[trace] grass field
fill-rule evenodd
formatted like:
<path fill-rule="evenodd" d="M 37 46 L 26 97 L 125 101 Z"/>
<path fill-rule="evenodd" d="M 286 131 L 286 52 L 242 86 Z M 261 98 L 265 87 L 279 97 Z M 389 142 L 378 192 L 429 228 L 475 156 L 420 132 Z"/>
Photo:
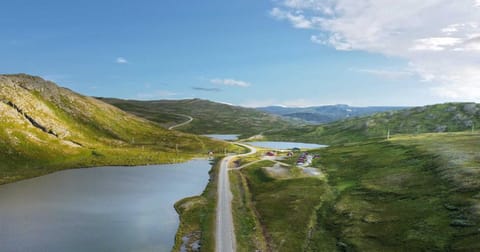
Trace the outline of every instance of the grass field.
<path fill-rule="evenodd" d="M 444 133 L 436 134 L 398 135 L 389 140 L 373 140 L 315 150 L 321 157 L 312 164 L 323 172 L 324 177 L 296 177 L 293 168 L 288 177 L 273 177 L 263 167 L 272 167 L 271 161 L 263 161 L 243 169 L 240 173 L 246 178 L 248 194 L 235 193 L 241 211 L 236 215 L 237 223 L 243 223 L 237 230 L 238 235 L 252 241 L 252 237 L 260 237 L 251 230 L 254 217 L 261 224 L 266 242 L 270 251 L 454 251 L 480 251 L 480 168 L 479 163 L 480 135 L 464 133 Z M 241 176 L 233 175 L 237 188 Z M 249 205 L 253 210 L 241 209 Z"/>
<path fill-rule="evenodd" d="M 243 251 L 252 251 L 252 245 L 256 244 L 258 248 L 263 246 L 264 251 L 300 251 L 308 246 L 308 233 L 315 217 L 315 211 L 322 202 L 323 198 L 329 196 L 327 183 L 319 178 L 293 176 L 287 179 L 276 179 L 270 176 L 263 168 L 272 166 L 274 162 L 266 160 L 251 165 L 230 175 L 235 178 L 233 184 L 238 188 L 234 189 L 235 201 L 235 216 L 237 239 Z M 238 183 L 243 177 L 245 180 L 239 190 Z"/>
<path fill-rule="evenodd" d="M 256 251 L 267 251 L 268 249 L 267 241 L 264 231 L 260 222 L 255 208 L 251 200 L 252 195 L 249 190 L 245 176 L 239 170 L 233 170 L 229 173 L 231 184 L 231 188 L 233 196 L 232 205 L 237 244 L 237 251 L 241 252 Z"/>

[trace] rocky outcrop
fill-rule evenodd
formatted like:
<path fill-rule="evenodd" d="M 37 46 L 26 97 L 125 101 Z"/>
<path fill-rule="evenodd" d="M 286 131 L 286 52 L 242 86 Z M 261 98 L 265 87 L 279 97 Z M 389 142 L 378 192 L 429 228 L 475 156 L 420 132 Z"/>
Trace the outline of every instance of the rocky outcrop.
<path fill-rule="evenodd" d="M 49 129 L 38 122 L 33 118 L 23 111 L 16 105 L 10 101 L 6 101 L 8 102 L 4 102 L 4 103 L 13 108 L 20 114 L 35 127 L 48 134 L 58 137 L 58 135 L 51 129 Z"/>

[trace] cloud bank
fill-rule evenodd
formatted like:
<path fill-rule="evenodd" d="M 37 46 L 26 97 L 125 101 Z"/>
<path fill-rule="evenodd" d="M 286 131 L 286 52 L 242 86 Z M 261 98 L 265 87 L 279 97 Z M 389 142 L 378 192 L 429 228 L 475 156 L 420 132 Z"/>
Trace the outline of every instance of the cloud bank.
<path fill-rule="evenodd" d="M 409 63 L 408 69 L 420 77 L 422 81 L 429 83 L 436 95 L 444 98 L 468 100 L 480 100 L 480 0 L 426 0 L 420 1 L 412 0 L 279 0 L 274 2 L 276 6 L 268 12 L 273 18 L 287 22 L 297 29 L 307 29 L 312 31 L 310 40 L 321 45 L 330 46 L 343 51 L 356 50 L 382 54 L 391 57 L 405 58 Z"/>

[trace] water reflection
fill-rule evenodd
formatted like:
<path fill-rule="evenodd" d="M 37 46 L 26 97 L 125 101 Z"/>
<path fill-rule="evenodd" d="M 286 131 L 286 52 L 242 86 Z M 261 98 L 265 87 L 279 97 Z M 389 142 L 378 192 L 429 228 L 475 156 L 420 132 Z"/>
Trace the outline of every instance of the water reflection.
<path fill-rule="evenodd" d="M 194 160 L 183 164 L 130 167 L 109 167 L 69 170 L 11 184 L 0 186 L 0 246 L 2 251 L 170 251 L 178 224 L 178 217 L 172 205 L 178 200 L 184 197 L 201 194 L 208 181 L 208 172 L 211 166 L 207 160 Z"/>

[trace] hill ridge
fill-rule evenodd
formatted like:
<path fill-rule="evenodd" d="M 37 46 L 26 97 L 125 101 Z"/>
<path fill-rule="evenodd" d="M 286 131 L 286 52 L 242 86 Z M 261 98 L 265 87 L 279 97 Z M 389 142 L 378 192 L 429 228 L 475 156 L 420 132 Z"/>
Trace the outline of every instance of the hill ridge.
<path fill-rule="evenodd" d="M 232 145 L 203 137 L 165 129 L 150 121 L 123 111 L 111 105 L 90 97 L 82 95 L 36 76 L 21 74 L 0 75 L 0 152 L 0 184 L 35 176 L 66 168 L 111 165 L 127 165 L 177 162 L 206 153 L 210 150 L 220 151 L 224 148 L 236 149 Z"/>
<path fill-rule="evenodd" d="M 175 116 L 181 114 L 192 116 L 195 119 L 189 124 L 177 129 L 185 132 L 199 134 L 240 134 L 244 137 L 252 136 L 269 130 L 285 128 L 297 125 L 293 122 L 274 115 L 251 108 L 247 108 L 215 102 L 208 100 L 196 98 L 192 99 L 172 100 L 154 100 L 148 101 L 130 100 L 126 100 L 115 98 L 103 98 L 97 98 L 115 106 L 136 115 L 158 123 L 167 128 L 184 120 L 183 117 Z"/>

